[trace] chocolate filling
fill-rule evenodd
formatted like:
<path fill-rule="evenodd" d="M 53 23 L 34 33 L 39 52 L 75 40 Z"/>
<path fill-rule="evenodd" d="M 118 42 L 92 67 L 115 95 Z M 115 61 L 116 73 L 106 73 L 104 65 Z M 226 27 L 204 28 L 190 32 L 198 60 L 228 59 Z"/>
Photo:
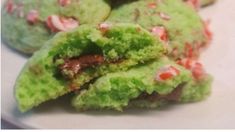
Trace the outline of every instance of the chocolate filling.
<path fill-rule="evenodd" d="M 106 64 L 110 64 L 110 63 L 114 64 L 118 64 L 123 62 L 125 60 L 120 58 L 112 60 L 106 60 L 102 55 L 96 54 L 93 54 L 89 55 L 83 55 L 79 57 L 69 58 L 67 58 L 63 59 L 64 62 L 58 66 L 58 71 L 65 77 L 69 79 L 73 79 L 76 75 L 80 74 L 81 72 L 87 68 L 91 68 L 105 63 Z"/>
<path fill-rule="evenodd" d="M 103 56 L 102 55 L 98 55 L 94 54 L 96 55 L 84 55 L 77 58 L 72 58 L 64 59 L 64 63 L 58 66 L 59 70 L 66 76 L 69 76 L 69 78 L 72 78 L 86 68 L 91 67 L 102 64 L 105 61 Z"/>
<path fill-rule="evenodd" d="M 183 87 L 184 87 L 186 83 L 182 83 L 180 84 L 170 93 L 165 95 L 161 95 L 155 92 L 151 94 L 143 93 L 137 98 L 134 100 L 148 100 L 152 102 L 160 100 L 174 101 L 175 102 L 179 101 L 180 97 L 182 93 Z"/>

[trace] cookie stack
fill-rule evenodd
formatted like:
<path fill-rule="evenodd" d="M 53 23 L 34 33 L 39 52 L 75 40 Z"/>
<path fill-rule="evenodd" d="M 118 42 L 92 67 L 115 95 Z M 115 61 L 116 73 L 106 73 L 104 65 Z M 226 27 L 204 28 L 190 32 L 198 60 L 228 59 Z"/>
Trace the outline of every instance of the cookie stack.
<path fill-rule="evenodd" d="M 25 0 L 21 1 L 13 0 L 7 0 L 3 8 L 3 23 L 2 21 L 3 40 L 13 48 L 21 52 L 29 54 L 33 54 L 25 65 L 16 82 L 15 88 L 16 88 L 15 94 L 20 110 L 24 112 L 40 104 L 49 100 L 55 99 L 66 94 L 71 93 L 72 104 L 77 110 L 98 109 L 112 109 L 120 111 L 126 108 L 132 107 L 155 108 L 165 104 L 198 101 L 206 98 L 210 93 L 212 78 L 204 69 L 202 64 L 197 61 L 202 50 L 210 43 L 211 37 L 211 33 L 208 28 L 208 24 L 202 21 L 197 13 L 197 9 L 200 4 L 200 1 L 162 0 L 124 0 L 120 1 L 94 0 L 69 0 L 33 1 Z M 206 5 L 202 0 L 201 4 Z"/>

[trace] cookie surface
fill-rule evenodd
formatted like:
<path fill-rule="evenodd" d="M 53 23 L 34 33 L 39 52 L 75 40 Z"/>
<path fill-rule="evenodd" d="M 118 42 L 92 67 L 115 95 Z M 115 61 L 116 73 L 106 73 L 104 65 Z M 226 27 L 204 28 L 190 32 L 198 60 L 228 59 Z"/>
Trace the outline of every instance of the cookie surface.
<path fill-rule="evenodd" d="M 148 61 L 162 56 L 164 52 L 163 44 L 146 30 L 137 25 L 131 24 L 124 24 L 108 25 L 104 24 L 99 26 L 83 25 L 72 31 L 59 33 L 54 37 L 30 58 L 18 78 L 15 85 L 16 91 L 16 96 L 19 107 L 22 111 L 26 111 L 39 104 L 48 100 L 54 99 L 64 94 L 81 88 L 85 84 L 109 72 L 124 71 L 133 66 L 144 63 Z"/>
<path fill-rule="evenodd" d="M 186 4 L 179 0 L 165 0 L 161 1 L 151 0 L 142 0 L 140 1 L 136 1 L 121 5 L 113 9 L 107 21 L 112 22 L 120 22 L 135 23 L 139 24 L 154 34 L 165 42 L 167 48 L 169 52 L 169 56 L 176 58 L 182 58 L 186 56 L 189 57 L 198 57 L 200 48 L 206 46 L 209 41 L 211 36 L 206 28 L 204 23 L 194 9 Z"/>
<path fill-rule="evenodd" d="M 58 32 L 68 30 L 78 26 L 82 24 L 95 24 L 103 21 L 107 17 L 111 10 L 109 4 L 104 0 L 48 0 L 38 0 L 34 1 L 30 0 L 7 0 L 4 5 L 2 9 L 2 36 L 4 41 L 13 48 L 21 52 L 25 53 L 30 54 L 39 49 L 44 43 Z"/>
<path fill-rule="evenodd" d="M 155 108 L 165 103 L 172 102 L 189 102 L 198 101 L 203 99 L 209 95 L 210 91 L 211 80 L 210 76 L 205 73 L 202 78 L 196 79 L 190 71 L 172 61 L 165 58 L 160 58 L 162 59 L 155 60 L 147 64 L 137 66 L 129 70 L 124 72 L 120 72 L 110 73 L 103 76 L 99 78 L 92 84 L 87 88 L 83 90 L 77 94 L 73 101 L 73 105 L 76 109 L 80 110 L 95 109 L 114 109 L 120 111 L 127 107 L 136 107 L 151 108 Z M 162 73 L 163 70 L 166 73 L 161 74 L 159 79 L 158 77 L 159 73 Z M 174 74 L 174 70 L 178 72 Z M 172 71 L 172 76 L 169 76 Z"/>

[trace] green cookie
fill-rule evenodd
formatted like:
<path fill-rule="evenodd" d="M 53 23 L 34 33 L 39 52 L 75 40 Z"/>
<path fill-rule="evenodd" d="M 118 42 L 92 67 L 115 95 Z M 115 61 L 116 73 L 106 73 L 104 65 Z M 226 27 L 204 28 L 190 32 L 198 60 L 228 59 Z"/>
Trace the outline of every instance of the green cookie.
<path fill-rule="evenodd" d="M 6 0 L 6 1 L 2 9 L 2 37 L 4 41 L 14 49 L 27 54 L 31 54 L 37 50 L 48 40 L 55 35 L 56 32 L 61 31 L 61 25 L 63 28 L 64 24 L 67 30 L 68 29 L 78 26 L 82 24 L 96 24 L 104 21 L 109 14 L 111 9 L 107 1 L 103 0 L 42 0 Z M 48 26 L 49 17 L 55 15 L 58 17 L 53 21 L 54 25 L 60 28 L 56 30 Z M 63 18 L 64 20 L 60 19 Z"/>
<path fill-rule="evenodd" d="M 113 9 L 110 15 L 106 21 L 111 22 L 120 22 L 135 23 L 139 24 L 145 28 L 150 31 L 162 40 L 165 44 L 168 49 L 168 55 L 176 59 L 180 58 L 189 57 L 193 57 L 198 58 L 200 49 L 208 43 L 210 39 L 210 34 L 206 28 L 205 25 L 196 11 L 182 1 L 178 0 L 141 0 L 127 3 L 119 6 Z"/>
<path fill-rule="evenodd" d="M 98 26 L 83 25 L 72 31 L 59 33 L 45 44 L 42 48 L 31 57 L 20 74 L 16 82 L 15 89 L 16 87 L 16 98 L 21 111 L 26 111 L 39 104 L 48 100 L 54 99 L 69 92 L 79 89 L 86 83 L 88 83 L 94 79 L 111 72 L 124 71 L 136 65 L 141 64 L 162 56 L 165 51 L 160 40 L 150 34 L 149 32 L 137 25 L 131 24 L 102 24 Z"/>
<path fill-rule="evenodd" d="M 110 73 L 97 79 L 94 83 L 89 85 L 89 87 L 79 92 L 73 101 L 73 105 L 76 109 L 80 110 L 95 109 L 113 109 L 121 111 L 126 107 L 136 107 L 153 108 L 157 107 L 162 104 L 173 101 L 176 102 L 187 102 L 198 101 L 203 99 L 209 95 L 210 91 L 211 77 L 205 73 L 204 77 L 197 80 L 193 77 L 190 71 L 165 58 L 162 58 L 143 65 L 139 65 L 129 70 L 124 72 L 120 72 Z M 167 67 L 173 67 L 179 71 L 179 73 L 165 80 L 156 80 L 156 76 L 160 71 Z"/>

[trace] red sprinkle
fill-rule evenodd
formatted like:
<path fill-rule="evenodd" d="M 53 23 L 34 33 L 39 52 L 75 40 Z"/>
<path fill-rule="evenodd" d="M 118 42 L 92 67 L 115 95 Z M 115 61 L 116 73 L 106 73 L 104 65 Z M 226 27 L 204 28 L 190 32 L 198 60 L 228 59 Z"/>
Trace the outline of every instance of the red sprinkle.
<path fill-rule="evenodd" d="M 71 4 L 71 0 L 58 0 L 58 3 L 62 6 L 66 6 L 70 4 Z"/>
<path fill-rule="evenodd" d="M 49 28 L 52 32 L 59 32 L 59 30 L 54 27 L 52 21 L 52 16 L 49 16 L 47 19 L 46 23 Z"/>
<path fill-rule="evenodd" d="M 204 33 L 205 35 L 208 39 L 210 42 L 212 39 L 212 37 L 213 35 L 209 28 L 210 20 L 208 20 L 204 22 Z"/>
<path fill-rule="evenodd" d="M 48 17 L 46 23 L 48 27 L 49 27 L 52 32 L 67 31 L 68 31 L 75 28 L 79 26 L 79 22 L 72 18 L 68 18 L 60 17 L 56 15 L 52 15 Z"/>
<path fill-rule="evenodd" d="M 173 75 L 173 74 L 169 72 L 167 72 L 159 74 L 159 76 L 161 80 L 165 80 L 170 79 Z"/>
<path fill-rule="evenodd" d="M 198 62 L 189 58 L 186 58 L 182 59 L 176 62 L 178 63 L 178 64 L 182 66 L 191 71 L 195 79 L 201 79 L 205 74 L 205 72 L 201 63 Z"/>
<path fill-rule="evenodd" d="M 168 14 L 161 12 L 158 13 L 160 17 L 164 20 L 170 20 L 171 18 Z"/>
<path fill-rule="evenodd" d="M 60 17 L 60 20 L 63 25 L 65 29 L 64 31 L 70 30 L 75 28 L 78 27 L 79 24 L 77 20 L 76 22 L 76 20 L 72 18 L 68 18 Z"/>
<path fill-rule="evenodd" d="M 176 67 L 172 66 L 164 66 L 166 67 L 162 67 L 158 72 L 156 75 L 155 80 L 158 81 L 164 81 L 169 79 L 180 74 L 180 72 Z"/>
<path fill-rule="evenodd" d="M 157 4 L 154 2 L 152 2 L 148 4 L 148 7 L 153 9 L 157 7 Z"/>
<path fill-rule="evenodd" d="M 34 24 L 38 21 L 39 15 L 38 11 L 36 10 L 31 10 L 27 15 L 27 19 L 28 23 L 33 24 Z"/>
<path fill-rule="evenodd" d="M 196 10 L 198 10 L 200 7 L 200 0 L 188 0 L 185 2 Z"/>
<path fill-rule="evenodd" d="M 194 51 L 192 45 L 188 43 L 186 43 L 185 46 L 185 56 L 191 58 L 195 57 L 194 56 Z"/>
<path fill-rule="evenodd" d="M 16 7 L 12 0 L 8 0 L 6 4 L 6 9 L 7 13 L 12 14 L 14 11 Z"/>
<path fill-rule="evenodd" d="M 107 32 L 112 25 L 107 23 L 101 23 L 98 25 L 98 29 L 102 32 Z"/>
<path fill-rule="evenodd" d="M 193 69 L 192 73 L 193 75 L 197 80 L 201 79 L 204 75 L 204 71 L 202 67 L 201 66 L 197 66 Z"/>
<path fill-rule="evenodd" d="M 169 41 L 168 40 L 168 37 L 167 32 L 165 28 L 166 27 L 160 26 L 156 26 L 151 29 L 151 33 L 159 37 L 160 39 L 161 40 L 165 42 Z"/>

